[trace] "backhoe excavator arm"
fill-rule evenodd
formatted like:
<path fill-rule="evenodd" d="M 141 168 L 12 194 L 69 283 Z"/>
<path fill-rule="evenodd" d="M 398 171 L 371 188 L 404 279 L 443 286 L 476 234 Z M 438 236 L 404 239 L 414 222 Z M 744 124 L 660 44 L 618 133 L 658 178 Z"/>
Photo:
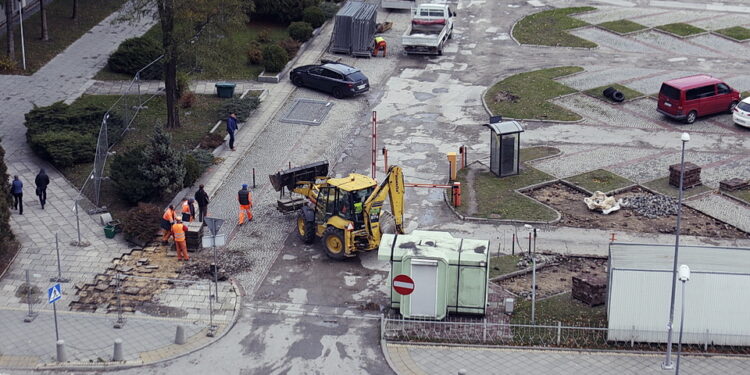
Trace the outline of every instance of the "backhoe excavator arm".
<path fill-rule="evenodd" d="M 387 195 L 388 196 L 395 222 L 395 229 L 398 234 L 403 234 L 404 204 L 404 186 L 403 175 L 401 167 L 394 165 L 389 167 L 388 172 L 384 180 L 377 186 L 373 192 L 364 203 L 363 212 L 364 210 L 364 218 L 367 229 L 371 228 L 372 215 L 380 215 L 380 209 Z M 379 238 L 380 234 L 370 233 Z"/>

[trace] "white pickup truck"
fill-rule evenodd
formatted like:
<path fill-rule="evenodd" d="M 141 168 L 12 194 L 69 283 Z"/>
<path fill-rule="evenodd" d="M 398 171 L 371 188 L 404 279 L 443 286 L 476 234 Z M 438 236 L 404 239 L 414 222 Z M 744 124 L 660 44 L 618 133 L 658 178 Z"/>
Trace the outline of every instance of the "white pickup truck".
<path fill-rule="evenodd" d="M 444 45 L 448 39 L 452 39 L 453 29 L 453 18 L 456 14 L 445 4 L 420 4 L 413 12 L 411 22 L 402 37 L 402 45 L 407 54 L 433 54 L 442 55 Z"/>

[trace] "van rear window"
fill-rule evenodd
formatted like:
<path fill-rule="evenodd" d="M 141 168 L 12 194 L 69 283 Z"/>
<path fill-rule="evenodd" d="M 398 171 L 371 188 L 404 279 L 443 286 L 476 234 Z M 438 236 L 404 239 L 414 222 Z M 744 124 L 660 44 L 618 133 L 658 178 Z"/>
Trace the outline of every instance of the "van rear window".
<path fill-rule="evenodd" d="M 661 88 L 660 93 L 671 99 L 675 100 L 679 100 L 680 98 L 680 90 L 671 86 L 666 84 L 662 84 Z"/>

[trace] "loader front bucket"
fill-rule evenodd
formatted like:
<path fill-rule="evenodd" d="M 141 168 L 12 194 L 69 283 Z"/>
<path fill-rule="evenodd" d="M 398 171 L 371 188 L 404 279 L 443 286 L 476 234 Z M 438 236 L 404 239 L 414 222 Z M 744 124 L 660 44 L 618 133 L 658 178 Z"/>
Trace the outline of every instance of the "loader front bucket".
<path fill-rule="evenodd" d="M 277 172 L 278 173 L 269 176 L 272 185 L 276 191 L 280 191 L 285 186 L 290 192 L 297 186 L 300 181 L 314 181 L 318 178 L 323 178 L 328 176 L 328 171 L 329 163 L 326 161 L 321 161 L 319 162 L 313 163 Z"/>

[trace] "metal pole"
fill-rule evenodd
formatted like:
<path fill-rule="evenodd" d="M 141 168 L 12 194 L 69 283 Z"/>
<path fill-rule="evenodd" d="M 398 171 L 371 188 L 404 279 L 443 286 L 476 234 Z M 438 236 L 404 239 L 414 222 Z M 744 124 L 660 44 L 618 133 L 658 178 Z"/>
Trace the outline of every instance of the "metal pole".
<path fill-rule="evenodd" d="M 533 229 L 534 235 L 534 241 L 532 257 L 532 298 L 531 317 L 531 321 L 533 325 L 535 322 L 535 307 L 536 273 L 535 247 L 536 239 L 536 228 Z"/>
<path fill-rule="evenodd" d="M 121 283 L 120 274 L 119 272 L 115 274 L 116 278 L 116 293 L 118 316 L 117 320 L 112 328 L 118 328 L 116 329 L 122 328 L 125 322 L 122 313 L 121 290 Z"/>
<path fill-rule="evenodd" d="M 371 154 L 372 158 L 371 163 L 372 163 L 371 168 L 372 179 L 376 179 L 376 161 L 377 155 L 376 157 L 377 137 L 377 116 L 376 111 L 372 111 L 372 139 Z"/>
<path fill-rule="evenodd" d="M 23 13 L 22 15 L 23 4 L 22 0 L 18 0 L 19 6 L 19 11 L 20 33 L 21 39 L 22 61 L 22 65 L 24 72 L 26 69 L 25 48 L 24 36 L 23 27 Z M 8 22 L 12 22 L 9 19 Z"/>
<path fill-rule="evenodd" d="M 53 312 L 55 327 L 56 341 L 60 341 L 58 327 L 58 323 L 56 311 L 56 302 L 53 302 Z"/>
<path fill-rule="evenodd" d="M 33 308 L 31 299 L 31 295 L 32 287 L 30 281 L 30 271 L 25 269 L 26 285 L 27 287 L 26 296 L 28 308 L 28 315 L 24 318 L 24 322 L 29 323 L 35 319 L 38 314 L 33 312 Z"/>
<path fill-rule="evenodd" d="M 59 283 L 62 278 L 61 273 L 61 266 L 60 259 L 59 248 L 58 233 L 55 233 L 56 254 L 57 258 L 58 274 L 58 281 Z"/>
<path fill-rule="evenodd" d="M 678 349 L 677 358 L 676 362 L 675 375 L 679 375 L 680 367 L 681 350 L 683 333 L 684 320 L 685 304 L 685 286 L 686 282 L 682 280 L 682 289 L 681 316 L 680 329 L 678 341 Z"/>
<path fill-rule="evenodd" d="M 219 299 L 218 296 L 219 291 L 218 290 L 218 269 L 217 256 L 215 243 L 216 239 L 216 235 L 212 236 L 213 259 L 213 263 L 214 283 L 215 297 L 218 304 Z"/>
<path fill-rule="evenodd" d="M 672 369 L 674 365 L 671 358 L 672 353 L 674 309 L 676 288 L 679 245 L 680 230 L 682 209 L 684 170 L 684 165 L 685 147 L 686 143 L 689 139 L 689 135 L 686 140 L 687 133 L 683 133 L 681 153 L 680 172 L 678 203 L 676 226 L 675 247 L 673 261 L 672 283 L 671 288 L 670 309 L 669 320 L 667 326 L 668 331 L 667 350 L 665 360 L 662 364 L 662 369 Z"/>
<path fill-rule="evenodd" d="M 78 198 L 76 198 L 75 203 L 75 211 L 77 226 L 77 237 L 78 239 L 77 246 L 81 246 L 81 242 L 80 225 L 79 215 L 78 202 Z"/>
<path fill-rule="evenodd" d="M 207 337 L 214 337 L 216 329 L 216 328 L 213 324 L 213 300 L 210 295 L 209 298 L 209 310 L 210 308 L 209 315 L 210 320 L 209 325 L 209 329 L 207 333 Z M 210 289 L 210 282 L 209 284 L 209 291 Z"/>
<path fill-rule="evenodd" d="M 257 188 L 256 187 L 256 183 L 255 168 L 252 168 L 252 173 L 253 189 Z"/>

